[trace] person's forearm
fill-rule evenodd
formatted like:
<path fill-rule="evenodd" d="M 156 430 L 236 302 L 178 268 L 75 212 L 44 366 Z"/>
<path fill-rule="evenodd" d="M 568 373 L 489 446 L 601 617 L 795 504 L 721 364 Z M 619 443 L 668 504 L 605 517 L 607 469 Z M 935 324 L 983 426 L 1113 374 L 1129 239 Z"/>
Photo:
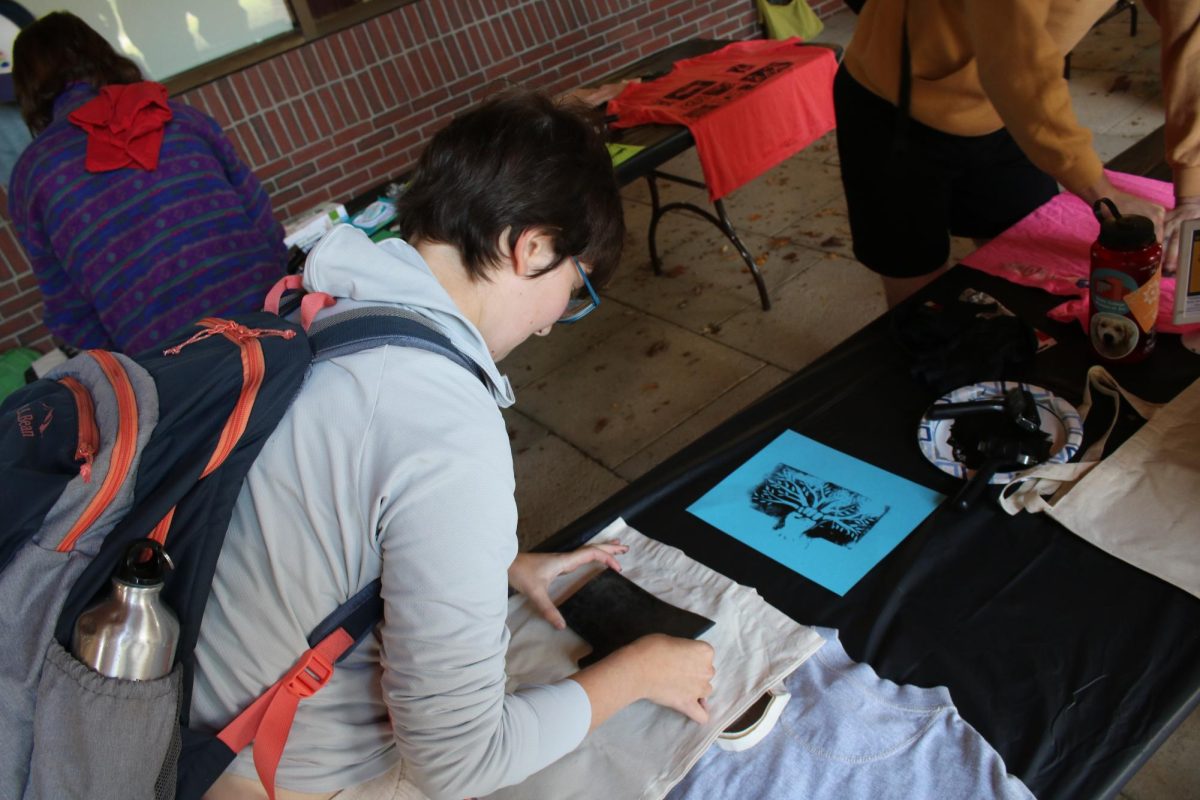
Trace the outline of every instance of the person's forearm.
<path fill-rule="evenodd" d="M 706 642 L 655 634 L 641 638 L 571 677 L 584 689 L 592 708 L 592 715 L 589 730 L 593 730 L 622 708 L 642 699 L 671 708 L 698 723 L 708 722 L 706 700 L 712 693 L 714 672 L 712 647 Z"/>
<path fill-rule="evenodd" d="M 1114 186 L 1104 174 L 1099 180 L 1073 192 L 1094 209 L 1097 199 L 1106 198 L 1112 201 L 1121 215 L 1138 215 L 1146 217 L 1153 223 L 1157 237 L 1162 240 L 1171 233 L 1170 229 L 1164 228 L 1165 214 L 1164 208 L 1156 202 L 1122 190 Z M 1168 258 L 1167 272 L 1173 272 L 1174 267 Z"/>
<path fill-rule="evenodd" d="M 1110 194 L 1113 188 L 1111 183 L 1106 176 L 1102 176 L 1100 180 L 1075 192 L 1075 194 L 1091 206 L 1097 200 Z"/>
<path fill-rule="evenodd" d="M 645 682 L 639 678 L 640 667 L 637 659 L 631 656 L 629 648 L 625 648 L 571 676 L 585 691 L 591 705 L 591 718 L 589 732 L 595 729 L 618 711 L 644 697 L 641 687 Z"/>
<path fill-rule="evenodd" d="M 1200 10 L 1200 0 L 1143 0 L 1147 9 L 1158 23 L 1161 33 L 1161 77 L 1166 114 L 1165 125 L 1165 157 L 1172 169 L 1177 197 L 1200 195 L 1200 83 L 1197 79 L 1197 71 L 1200 67 L 1200 31 L 1196 23 Z"/>
<path fill-rule="evenodd" d="M 78 284 L 71 279 L 55 255 L 40 226 L 18 229 L 21 243 L 25 250 L 40 289 L 43 301 L 43 323 L 54 334 L 76 348 L 104 348 L 111 349 L 116 346 L 91 302 L 84 297 Z"/>

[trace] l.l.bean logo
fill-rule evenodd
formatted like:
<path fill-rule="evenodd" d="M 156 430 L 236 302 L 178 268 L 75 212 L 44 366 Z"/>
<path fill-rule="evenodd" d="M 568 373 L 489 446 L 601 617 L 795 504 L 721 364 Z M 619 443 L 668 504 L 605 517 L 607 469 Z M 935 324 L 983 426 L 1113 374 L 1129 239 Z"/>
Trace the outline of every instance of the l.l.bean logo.
<path fill-rule="evenodd" d="M 42 402 L 42 418 L 40 422 L 36 422 L 35 412 L 31 405 L 26 405 L 17 409 L 16 418 L 19 434 L 24 438 L 31 438 L 44 434 L 52 422 L 54 415 L 54 408 Z"/>
<path fill-rule="evenodd" d="M 24 438 L 32 438 L 35 436 L 34 425 L 34 416 L 31 406 L 27 405 L 17 408 L 16 417 L 19 433 Z"/>

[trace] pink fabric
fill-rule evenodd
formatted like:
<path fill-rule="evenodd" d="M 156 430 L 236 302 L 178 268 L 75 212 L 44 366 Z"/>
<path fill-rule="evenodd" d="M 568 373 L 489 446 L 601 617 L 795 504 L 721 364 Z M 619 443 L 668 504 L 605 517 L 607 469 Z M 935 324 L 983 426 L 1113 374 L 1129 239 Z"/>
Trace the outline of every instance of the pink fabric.
<path fill-rule="evenodd" d="M 1090 249 L 1099 231 L 1099 224 L 1087 204 L 1069 192 L 1064 191 L 963 260 L 966 265 L 1018 284 L 1037 287 L 1056 295 L 1076 295 L 1072 299 L 1050 310 L 1047 316 L 1058 321 L 1077 320 L 1084 330 L 1088 331 Z M 1107 175 L 1115 187 L 1171 208 L 1174 204 L 1173 186 L 1168 183 L 1108 170 Z M 1172 322 L 1174 303 L 1175 277 L 1164 277 L 1161 282 L 1157 330 L 1174 333 L 1200 329 L 1200 325 L 1179 326 Z"/>
<path fill-rule="evenodd" d="M 683 124 L 692 132 L 711 201 L 723 197 L 804 148 L 835 127 L 832 87 L 838 63 L 833 52 L 825 47 L 804 47 L 798 37 L 784 41 L 758 40 L 734 43 L 712 53 L 676 62 L 670 73 L 653 81 L 629 84 L 608 106 L 609 113 L 619 116 L 613 127 L 621 128 L 651 123 Z"/>

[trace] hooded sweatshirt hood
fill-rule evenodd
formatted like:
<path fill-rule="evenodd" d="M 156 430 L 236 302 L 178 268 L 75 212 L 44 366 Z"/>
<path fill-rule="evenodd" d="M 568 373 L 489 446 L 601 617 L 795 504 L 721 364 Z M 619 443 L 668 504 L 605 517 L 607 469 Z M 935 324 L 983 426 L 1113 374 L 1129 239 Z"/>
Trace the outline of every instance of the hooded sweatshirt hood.
<path fill-rule="evenodd" d="M 338 302 L 316 314 L 316 321 L 359 308 L 382 305 L 402 309 L 425 318 L 446 335 L 457 348 L 480 367 L 488 380 L 489 388 L 498 405 L 505 408 L 514 404 L 515 397 L 507 377 L 501 374 L 480 332 L 461 312 L 415 248 L 399 238 L 388 239 L 380 243 L 373 242 L 364 232 L 348 224 L 336 226 L 317 243 L 306 259 L 303 278 L 304 288 L 310 292 L 325 292 Z"/>

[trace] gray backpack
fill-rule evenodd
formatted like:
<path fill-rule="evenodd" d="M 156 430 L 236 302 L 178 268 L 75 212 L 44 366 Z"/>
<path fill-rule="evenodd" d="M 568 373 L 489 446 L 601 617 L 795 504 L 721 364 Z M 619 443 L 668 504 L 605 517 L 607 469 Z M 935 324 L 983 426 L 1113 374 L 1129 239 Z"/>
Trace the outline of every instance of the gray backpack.
<path fill-rule="evenodd" d="M 393 309 L 367 309 L 334 316 L 306 330 L 267 312 L 201 321 L 193 332 L 136 359 L 105 351 L 87 351 L 8 397 L 0 408 L 0 633 L 0 726 L 6 732 L 0 754 L 0 797 L 26 800 L 199 798 L 245 745 L 255 741 L 255 763 L 269 796 L 274 797 L 274 774 L 298 703 L 327 683 L 337 661 L 369 634 L 383 614 L 377 582 L 350 598 L 315 629 L 295 666 L 222 731 L 198 731 L 188 727 L 195 645 L 218 557 L 245 474 L 301 386 L 312 361 L 385 344 L 412 346 L 446 355 L 484 380 L 482 370 L 423 320 Z M 180 634 L 173 669 L 166 677 L 141 682 L 108 678 L 82 664 L 69 650 L 78 615 L 108 592 L 110 580 L 131 542 L 147 537 L 162 543 L 174 563 L 161 595 L 180 620 Z"/>

